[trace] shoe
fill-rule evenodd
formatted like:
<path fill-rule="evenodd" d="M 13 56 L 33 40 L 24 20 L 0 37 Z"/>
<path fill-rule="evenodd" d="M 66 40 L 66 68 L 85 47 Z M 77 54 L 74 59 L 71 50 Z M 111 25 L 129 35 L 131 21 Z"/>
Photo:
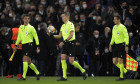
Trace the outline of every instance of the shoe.
<path fill-rule="evenodd" d="M 17 74 L 17 77 L 20 78 L 22 77 L 22 74 Z"/>
<path fill-rule="evenodd" d="M 16 80 L 20 81 L 25 80 L 27 79 L 22 77 Z"/>
<path fill-rule="evenodd" d="M 13 75 L 9 75 L 4 78 L 13 78 Z"/>
<path fill-rule="evenodd" d="M 120 79 L 116 79 L 116 81 L 123 81 L 125 79 L 123 78 L 118 78 Z"/>
<path fill-rule="evenodd" d="M 40 80 L 40 75 L 42 74 L 39 73 L 39 74 L 35 76 L 37 77 L 36 80 Z"/>
<path fill-rule="evenodd" d="M 86 80 L 87 76 L 86 70 L 83 74 L 83 80 Z"/>
<path fill-rule="evenodd" d="M 56 81 L 66 81 L 68 80 L 62 77 Z"/>
<path fill-rule="evenodd" d="M 130 72 L 128 70 L 124 75 L 125 79 L 127 79 L 130 74 Z"/>

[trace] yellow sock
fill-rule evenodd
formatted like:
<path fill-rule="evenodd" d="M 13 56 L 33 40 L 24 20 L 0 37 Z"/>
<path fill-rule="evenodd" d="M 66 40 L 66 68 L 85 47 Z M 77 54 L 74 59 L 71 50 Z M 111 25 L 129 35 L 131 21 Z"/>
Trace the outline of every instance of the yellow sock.
<path fill-rule="evenodd" d="M 26 74 L 28 69 L 28 62 L 23 62 L 23 76 L 21 77 L 26 78 Z"/>
<path fill-rule="evenodd" d="M 37 76 L 39 73 L 39 72 L 36 67 L 32 62 L 29 66 L 36 74 Z"/>
<path fill-rule="evenodd" d="M 63 78 L 67 78 L 67 67 L 66 60 L 61 60 L 62 67 L 63 73 Z"/>
<path fill-rule="evenodd" d="M 118 63 L 116 65 L 120 70 L 120 64 Z M 127 73 L 127 69 L 124 68 L 124 73 Z"/>
<path fill-rule="evenodd" d="M 123 78 L 124 67 L 123 63 L 121 64 L 120 65 L 120 78 Z"/>
<path fill-rule="evenodd" d="M 81 71 L 81 73 L 84 73 L 85 71 L 80 65 L 78 62 L 75 61 L 71 64 L 73 65 Z"/>

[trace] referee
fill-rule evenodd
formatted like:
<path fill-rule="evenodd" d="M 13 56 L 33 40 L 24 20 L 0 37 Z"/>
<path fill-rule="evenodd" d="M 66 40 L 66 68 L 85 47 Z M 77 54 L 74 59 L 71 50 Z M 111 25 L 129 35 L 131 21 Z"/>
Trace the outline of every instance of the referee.
<path fill-rule="evenodd" d="M 40 72 L 39 74 L 39 72 L 36 68 L 35 66 L 31 61 L 33 46 L 33 36 L 36 42 L 37 47 L 38 45 L 39 45 L 39 42 L 37 34 L 35 28 L 29 24 L 30 20 L 30 19 L 29 15 L 26 14 L 22 16 L 22 19 L 24 23 L 24 25 L 21 25 L 19 28 L 18 36 L 15 46 L 16 47 L 12 50 L 17 51 L 18 45 L 21 41 L 22 42 L 22 46 L 23 58 L 23 76 L 19 79 L 17 80 L 26 80 L 26 75 L 28 68 L 28 66 L 35 72 L 37 76 L 37 80 L 41 79 L 39 77 Z M 38 47 L 37 48 L 37 53 L 38 53 L 40 52 L 39 47 Z"/>
<path fill-rule="evenodd" d="M 112 37 L 109 48 L 110 51 L 113 51 L 113 64 L 117 66 L 120 70 L 120 78 L 115 81 L 120 81 L 124 80 L 124 75 L 123 77 L 124 72 L 126 75 L 127 71 L 124 67 L 123 60 L 128 52 L 129 37 L 128 34 L 126 27 L 122 24 L 121 24 L 120 20 L 120 16 L 118 15 L 119 16 L 114 16 L 114 23 L 116 24 L 113 28 L 112 33 Z M 113 45 L 113 50 L 112 48 Z"/>
<path fill-rule="evenodd" d="M 63 73 L 63 77 L 62 77 L 56 81 L 66 81 L 67 79 L 67 73 L 66 75 L 67 70 L 66 57 L 69 56 L 69 63 L 73 65 L 80 70 L 83 75 L 83 78 L 85 81 L 86 77 L 86 73 L 85 69 L 82 68 L 78 62 L 74 61 L 75 51 L 75 30 L 74 25 L 73 23 L 69 21 L 70 15 L 68 12 L 64 12 L 66 13 L 62 13 L 61 16 L 62 19 L 64 23 L 61 27 L 59 35 L 53 35 L 54 38 L 59 39 L 62 37 L 63 37 L 63 41 L 64 40 L 61 46 L 63 46 L 61 57 L 61 61 Z"/>

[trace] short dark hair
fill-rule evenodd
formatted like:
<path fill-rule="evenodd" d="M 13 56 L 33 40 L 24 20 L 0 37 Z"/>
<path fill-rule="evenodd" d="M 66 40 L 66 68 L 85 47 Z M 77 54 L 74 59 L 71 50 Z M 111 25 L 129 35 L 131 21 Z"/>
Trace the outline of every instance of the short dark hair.
<path fill-rule="evenodd" d="M 64 12 L 61 14 L 64 14 L 69 17 L 70 17 L 70 13 L 68 12 Z"/>
<path fill-rule="evenodd" d="M 74 27 L 80 26 L 82 26 L 78 23 L 73 24 L 76 26 Z"/>
<path fill-rule="evenodd" d="M 23 19 L 25 17 L 31 17 L 27 14 L 23 14 L 21 18 Z"/>
<path fill-rule="evenodd" d="M 118 20 L 122 20 L 121 19 L 120 15 L 117 15 L 113 17 L 117 17 Z"/>

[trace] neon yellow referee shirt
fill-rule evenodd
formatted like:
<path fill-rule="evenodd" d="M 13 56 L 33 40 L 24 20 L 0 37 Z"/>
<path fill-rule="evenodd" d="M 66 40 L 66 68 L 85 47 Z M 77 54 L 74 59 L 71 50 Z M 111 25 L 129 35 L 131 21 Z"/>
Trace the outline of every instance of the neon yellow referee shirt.
<path fill-rule="evenodd" d="M 110 43 L 112 46 L 115 42 L 115 44 L 125 43 L 125 45 L 128 45 L 129 43 L 129 38 L 128 33 L 126 27 L 122 24 L 118 25 L 119 26 L 116 25 L 114 26 L 112 32 L 112 38 Z"/>
<path fill-rule="evenodd" d="M 71 31 L 73 31 L 73 37 L 68 41 L 72 41 L 75 40 L 75 31 L 74 24 L 72 22 L 68 21 L 67 23 L 62 25 L 60 30 L 62 33 L 63 40 L 66 40 L 69 36 Z"/>
<path fill-rule="evenodd" d="M 20 42 L 21 40 L 22 44 L 30 43 L 33 42 L 33 36 L 36 42 L 36 45 L 39 45 L 39 42 L 36 30 L 35 29 L 32 25 L 29 24 L 25 26 L 23 25 L 22 24 L 19 28 L 18 37 L 15 45 L 18 45 Z"/>

